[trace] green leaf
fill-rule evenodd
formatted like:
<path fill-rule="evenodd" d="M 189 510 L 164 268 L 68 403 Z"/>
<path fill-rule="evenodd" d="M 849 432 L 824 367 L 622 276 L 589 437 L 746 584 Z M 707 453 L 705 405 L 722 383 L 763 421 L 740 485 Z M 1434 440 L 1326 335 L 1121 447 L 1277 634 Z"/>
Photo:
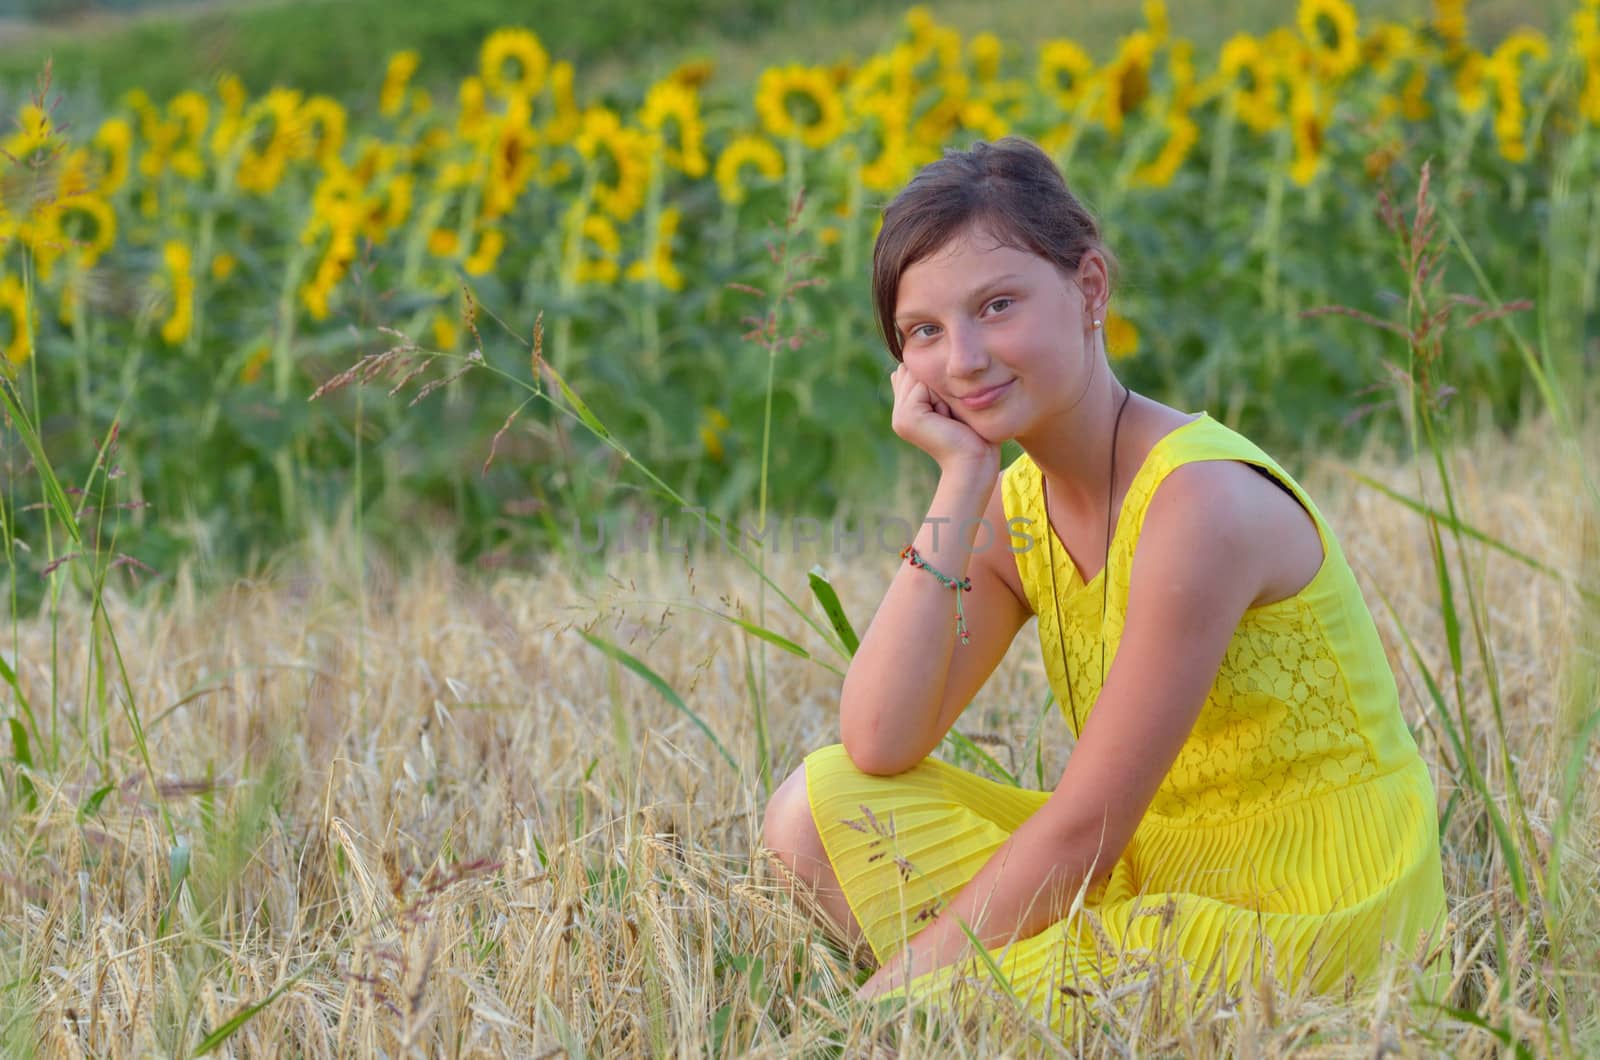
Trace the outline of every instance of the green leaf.
<path fill-rule="evenodd" d="M 70 502 L 43 450 L 42 442 L 32 424 L 23 414 L 23 410 L 13 399 L 12 385 L 0 379 L 0 402 L 20 435 L 31 457 L 44 489 L 47 501 L 60 520 L 74 544 L 82 545 L 81 531 Z"/>
<path fill-rule="evenodd" d="M 17 718 L 10 718 L 9 722 L 14 748 L 14 758 L 24 770 L 18 774 L 18 787 L 20 800 L 30 809 L 37 809 L 39 804 L 37 789 L 26 771 L 31 769 L 32 765 L 31 749 L 26 729 Z"/>
<path fill-rule="evenodd" d="M 853 657 L 859 647 L 859 639 L 843 607 L 837 594 L 822 567 L 817 564 L 807 575 L 813 593 L 821 605 L 831 624 L 845 648 L 848 656 Z"/>
<path fill-rule="evenodd" d="M 1494 1026 L 1478 1013 L 1468 1010 L 1456 1008 L 1435 1002 L 1425 1001 L 1424 1003 L 1441 1011 L 1453 1018 L 1479 1028 L 1491 1034 L 1514 1051 L 1519 1060 L 1532 1060 L 1532 1052 L 1524 1042 L 1514 1037 L 1509 1029 Z"/>
<path fill-rule="evenodd" d="M 15 718 L 8 719 L 14 747 L 13 755 L 15 760 L 25 766 L 29 767 L 33 765 L 29 740 L 26 730 L 19 720 Z"/>
<path fill-rule="evenodd" d="M 105 799 L 114 788 L 113 784 L 108 783 L 97 789 L 88 796 L 78 810 L 80 821 L 96 814 Z"/>
<path fill-rule="evenodd" d="M 791 640 L 771 630 L 734 615 L 724 615 L 728 620 L 738 625 L 754 636 L 777 646 L 789 653 L 804 659 L 811 659 L 811 654 L 805 649 Z"/>
<path fill-rule="evenodd" d="M 985 766 L 1014 787 L 1021 787 L 1020 780 L 1001 765 L 986 751 L 953 728 L 947 733 L 946 740 L 963 752 L 972 756 L 982 762 Z"/>
<path fill-rule="evenodd" d="M 1441 596 L 1441 616 L 1444 622 L 1448 648 L 1452 665 L 1452 672 L 1459 677 L 1462 673 L 1463 665 L 1459 617 L 1454 604 L 1453 586 L 1442 544 L 1438 520 L 1429 519 L 1428 525 L 1434 562 Z"/>
<path fill-rule="evenodd" d="M 0 656 L 0 677 L 14 692 L 23 711 L 31 716 L 32 712 L 31 706 L 21 687 L 16 674 L 2 656 Z"/>
<path fill-rule="evenodd" d="M 601 637 L 579 630 L 579 635 L 595 648 L 618 662 L 641 677 L 676 709 L 682 713 L 710 739 L 713 745 L 735 771 L 739 772 L 739 765 L 706 722 L 687 706 L 681 698 L 662 677 L 641 660 L 621 647 Z"/>
<path fill-rule="evenodd" d="M 204 1056 L 216 1049 L 260 1012 L 270 1005 L 290 987 L 306 975 L 312 966 L 308 965 L 277 986 L 265 999 L 243 1007 L 204 1038 L 196 1047 L 194 1056 L 199 1057 Z"/>
<path fill-rule="evenodd" d="M 1600 600 L 1600 593 L 1577 585 L 1559 570 L 1471 525 L 1452 518 L 1446 513 L 1402 493 L 1352 468 L 1341 468 L 1349 476 L 1362 484 L 1403 505 L 1423 517 L 1436 520 L 1450 529 L 1461 533 L 1490 547 L 1538 572 L 1570 585 L 1584 597 L 1591 600 Z"/>
<path fill-rule="evenodd" d="M 611 440 L 611 434 L 587 405 L 548 361 L 541 361 L 541 368 L 556 384 L 563 396 L 576 412 L 584 424 L 600 438 L 604 440 Z"/>

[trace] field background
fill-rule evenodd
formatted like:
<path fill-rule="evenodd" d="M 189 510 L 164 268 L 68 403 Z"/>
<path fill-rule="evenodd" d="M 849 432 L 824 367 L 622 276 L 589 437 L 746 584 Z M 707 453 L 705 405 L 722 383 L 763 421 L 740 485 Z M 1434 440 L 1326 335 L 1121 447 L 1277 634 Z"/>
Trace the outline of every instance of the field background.
<path fill-rule="evenodd" d="M 25 159 L 0 176 L 0 353 L 17 367 L 0 439 L 8 613 L 0 669 L 9 756 L 0 760 L 0 1034 L 9 1052 L 54 1055 L 341 1054 L 470 1055 L 1059 1053 L 1038 1028 L 964 1029 L 853 1003 L 861 972 L 800 919 L 755 847 L 765 795 L 808 749 L 836 738 L 836 698 L 853 628 L 865 629 L 894 557 L 807 547 L 585 552 L 572 528 L 703 504 L 728 527 L 766 517 L 917 517 L 933 482 L 927 462 L 893 439 L 865 279 L 879 193 L 858 183 L 869 135 L 849 79 L 892 49 L 994 36 L 1023 84 L 1040 40 L 1070 37 L 1107 70 L 1151 24 L 1140 4 L 897 3 L 596 0 L 539 14 L 500 0 L 410 7 L 362 0 L 73 9 L 42 1 L 0 27 L 0 142 Z M 1600 44 L 1571 41 L 1581 4 L 1475 2 L 1453 59 L 1431 44 L 1381 76 L 1370 59 L 1297 95 L 1282 69 L 1286 121 L 1256 133 L 1196 88 L 1234 34 L 1296 33 L 1294 6 L 1252 2 L 1174 4 L 1168 39 L 1192 41 L 1196 84 L 1163 44 L 1121 133 L 1028 98 L 1016 121 L 1053 141 L 1123 259 L 1116 367 L 1138 390 L 1246 429 L 1306 483 L 1336 528 L 1371 604 L 1440 794 L 1455 983 L 1447 1009 L 1412 1009 L 1403 967 L 1373 1003 L 1288 996 L 1270 984 L 1184 1022 L 1147 998 L 1109 1000 L 1081 1053 L 1591 1055 L 1600 1050 L 1600 558 L 1595 366 L 1600 362 L 1600 142 L 1576 87 L 1600 77 Z M 306 152 L 270 183 L 223 150 L 182 172 L 180 131 L 104 200 L 117 236 L 95 261 L 70 180 L 38 179 L 120 120 L 146 145 L 201 104 L 221 122 L 229 75 L 263 109 L 279 85 L 336 102 L 350 135 L 329 160 Z M 789 64 L 815 64 L 856 110 L 826 145 L 774 138 L 777 177 L 656 170 L 631 207 L 594 192 L 622 174 L 652 88 L 692 86 L 711 156 L 764 132 L 758 84 Z M 487 125 L 467 121 L 486 36 L 509 25 L 534 29 L 552 62 L 567 61 L 599 153 L 556 141 L 553 87 L 533 105 L 540 168 L 496 215 L 477 149 L 503 150 L 529 116 L 490 94 Z M 1031 626 L 940 753 L 991 776 L 1048 786 L 1071 748 L 1053 714 Z M 1382 194 L 1410 220 L 1425 160 L 1442 220 L 1415 249 L 1442 255 L 1427 284 L 1378 214 Z M 1520 38 L 1550 42 L 1503 60 L 1500 95 L 1473 112 L 1460 66 Z M 382 111 L 392 54 L 418 53 L 400 116 Z M 1434 18 L 1435 4 L 1358 5 L 1362 25 Z M 1144 175 L 1188 112 L 1197 143 L 1157 177 Z M 49 135 L 28 108 L 46 54 L 53 58 Z M 1347 315 L 1306 316 L 1335 303 L 1400 324 L 1400 335 Z M 391 232 L 370 219 L 396 203 L 404 176 L 417 178 Z"/>

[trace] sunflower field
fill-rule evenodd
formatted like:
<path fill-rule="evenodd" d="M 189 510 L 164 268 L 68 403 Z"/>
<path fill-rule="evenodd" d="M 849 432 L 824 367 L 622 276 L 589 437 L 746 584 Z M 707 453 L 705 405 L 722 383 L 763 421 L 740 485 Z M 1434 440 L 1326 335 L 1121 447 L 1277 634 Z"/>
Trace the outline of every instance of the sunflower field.
<path fill-rule="evenodd" d="M 887 357 L 875 329 L 866 276 L 881 206 L 943 148 L 1019 133 L 1044 145 L 1100 220 L 1120 266 L 1107 342 L 1129 384 L 1294 451 L 1357 445 L 1369 410 L 1388 398 L 1385 364 L 1405 351 L 1359 320 L 1303 312 L 1338 303 L 1387 318 L 1406 302 L 1373 273 L 1394 250 L 1375 210 L 1386 183 L 1430 160 L 1445 219 L 1477 248 L 1482 275 L 1500 297 L 1536 300 L 1519 325 L 1564 348 L 1593 345 L 1600 238 L 1600 2 L 1577 2 L 1554 37 L 1523 28 L 1483 50 L 1471 43 L 1463 0 L 1437 0 L 1427 20 L 1362 19 L 1344 0 L 1302 0 L 1291 23 L 1204 54 L 1171 31 L 1162 0 L 1147 0 L 1142 25 L 1101 55 L 1068 38 L 1025 42 L 961 33 L 915 8 L 876 52 L 823 65 L 772 65 L 752 84 L 721 84 L 710 62 L 686 63 L 658 80 L 596 93 L 528 27 L 504 27 L 482 41 L 479 70 L 442 92 L 425 89 L 428 55 L 394 53 L 377 98 L 339 99 L 227 76 L 161 100 L 133 90 L 102 112 L 46 90 L 8 101 L 0 164 L 0 356 L 17 399 L 38 410 L 42 443 L 69 479 L 90 466 L 115 424 L 122 463 L 120 546 L 154 564 L 197 552 L 238 558 L 353 504 L 399 535 L 439 517 L 457 525 L 464 552 L 489 558 L 549 542 L 565 513 L 621 503 L 623 460 L 545 405 L 530 403 L 512 423 L 515 394 L 485 364 L 529 376 L 534 321 L 542 315 L 542 356 L 602 423 L 682 494 L 718 513 L 741 512 L 767 496 L 783 509 L 823 513 L 882 484 L 904 449 L 888 430 Z M 1532 398 L 1516 350 L 1494 329 L 1480 329 L 1450 349 L 1463 417 L 1509 424 Z M 444 356 L 437 392 L 414 404 L 359 386 L 307 399 L 360 357 L 394 347 Z M 14 484 L 6 505 L 23 540 L 35 515 Z M 21 482 L 29 454 L 11 443 L 0 456 L 8 484 Z M 761 460 L 770 401 L 771 454 Z"/>

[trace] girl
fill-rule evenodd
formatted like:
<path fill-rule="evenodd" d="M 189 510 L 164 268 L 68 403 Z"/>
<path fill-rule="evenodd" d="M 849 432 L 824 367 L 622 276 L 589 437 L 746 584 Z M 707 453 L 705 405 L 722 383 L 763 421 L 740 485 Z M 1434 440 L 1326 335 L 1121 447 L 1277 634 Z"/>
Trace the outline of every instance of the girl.
<path fill-rule="evenodd" d="M 1427 967 L 1424 991 L 1438 992 L 1444 900 L 1433 784 L 1398 707 L 1397 688 L 1370 614 L 1330 526 L 1301 487 L 1258 447 L 1202 412 L 1191 416 L 1131 391 L 1112 374 L 1103 336 L 1112 291 L 1110 253 L 1052 161 L 1032 143 L 1010 137 L 928 164 L 887 208 L 874 253 L 874 298 L 894 368 L 892 429 L 932 456 L 942 472 L 931 505 L 848 670 L 841 693 L 841 743 L 812 752 L 771 797 L 762 839 L 847 943 L 866 942 L 880 964 L 862 997 L 907 990 L 965 1004 L 983 994 L 973 942 L 983 945 L 1013 991 L 1062 1031 L 1089 999 L 1129 980 L 1187 984 L 1190 999 L 1270 973 L 1289 986 L 1333 991 L 1371 983 L 1387 952 Z M 1077 740 L 1053 792 L 999 785 L 929 757 L 1029 619 L 1035 617 L 1050 683 Z M 1001 473 L 1000 444 L 1014 437 L 1025 453 Z"/>

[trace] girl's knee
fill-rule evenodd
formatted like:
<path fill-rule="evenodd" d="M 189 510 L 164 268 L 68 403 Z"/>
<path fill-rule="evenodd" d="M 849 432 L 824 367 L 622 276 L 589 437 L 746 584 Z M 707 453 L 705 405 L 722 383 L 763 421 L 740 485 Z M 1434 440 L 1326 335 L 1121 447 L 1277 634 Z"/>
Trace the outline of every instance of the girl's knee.
<path fill-rule="evenodd" d="M 820 842 L 810 810 L 805 764 L 802 764 L 789 774 L 770 797 L 765 810 L 762 832 L 762 845 L 791 862 L 797 854 L 814 854 Z"/>

